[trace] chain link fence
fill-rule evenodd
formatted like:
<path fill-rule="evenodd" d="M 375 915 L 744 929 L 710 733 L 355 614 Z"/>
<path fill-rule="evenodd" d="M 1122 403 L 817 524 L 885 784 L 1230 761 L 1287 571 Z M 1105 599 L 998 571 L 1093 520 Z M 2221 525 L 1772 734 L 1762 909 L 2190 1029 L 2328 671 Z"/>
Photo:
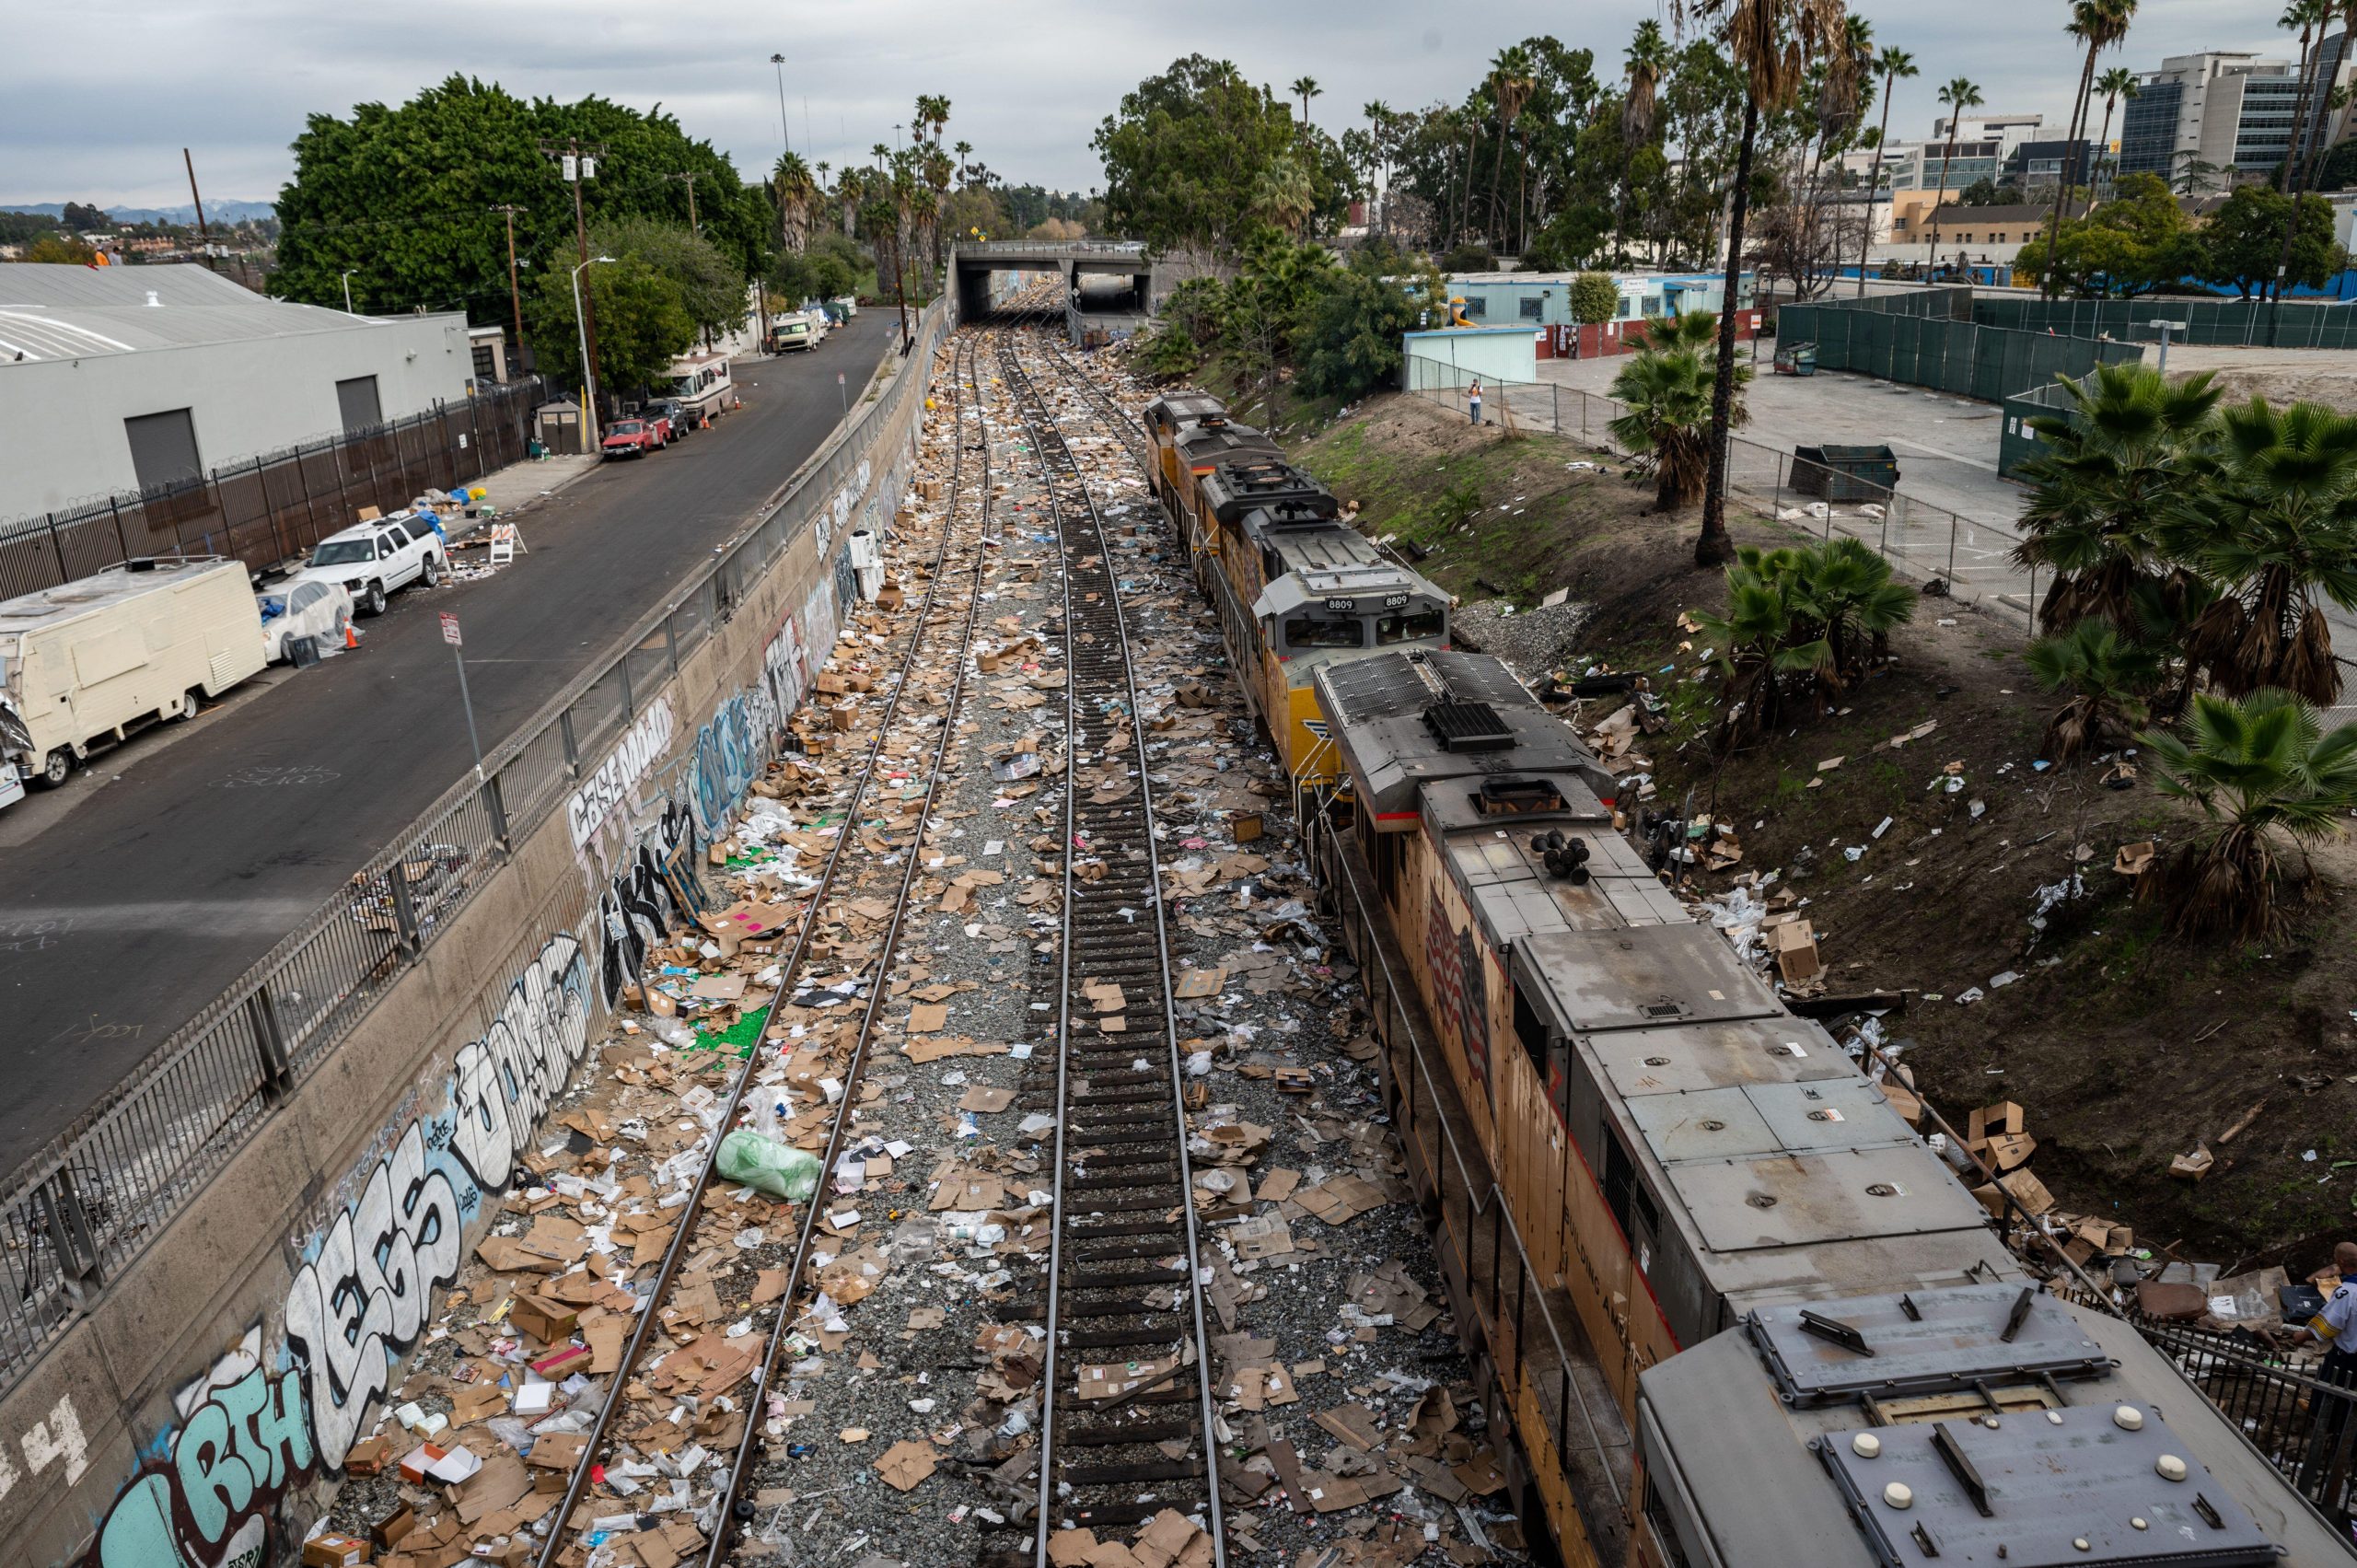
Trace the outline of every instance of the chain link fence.
<path fill-rule="evenodd" d="M 867 483 L 874 440 L 922 394 L 924 368 L 948 324 L 946 308 L 934 307 L 888 389 L 859 405 L 836 436 L 779 488 L 734 542 L 484 759 L 481 775 L 463 778 L 235 983 L 166 1040 L 142 1068 L 0 1185 L 0 1394 L 15 1385 L 89 1299 L 129 1263 L 330 1053 L 507 862 L 512 847 L 557 808 L 575 779 L 600 761 L 600 748 L 652 702 L 690 655 L 735 615 L 752 588 L 802 531 L 821 522 L 846 483 Z"/>
<path fill-rule="evenodd" d="M 494 387 L 476 397 L 393 422 L 247 459 L 181 483 L 113 494 L 0 523 L 0 599 L 76 580 L 134 557 L 184 553 L 234 556 L 256 572 L 307 552 L 319 540 L 352 525 L 360 508 L 399 511 L 426 489 L 454 490 L 526 456 L 533 410 L 550 397 L 549 384 L 536 378 Z"/>
<path fill-rule="evenodd" d="M 1923 585 L 1943 584 L 1945 592 L 2026 633 L 2044 574 L 2014 564 L 2011 554 L 2020 536 L 2008 527 L 1968 517 L 1896 489 L 1848 480 L 1849 489 L 1866 493 L 1864 499 L 1827 504 L 1794 485 L 1794 455 L 1736 436 L 1729 441 L 1729 494 L 1751 502 L 1771 516 L 1827 539 L 1840 535 L 1857 539 L 1888 560 L 1897 572 Z M 1491 383 L 1484 419 L 1574 437 L 1600 448 L 1630 456 L 1610 436 L 1609 424 L 1628 410 L 1615 399 L 1553 383 Z M 1470 417 L 1461 388 L 1417 389 L 1412 395 Z"/>
<path fill-rule="evenodd" d="M 2107 336 L 2141 344 L 2161 342 L 2160 321 L 2171 322 L 2170 340 L 2177 343 L 2313 349 L 2357 348 L 2357 310 L 2344 305 L 2293 301 L 2279 307 L 2257 300 L 2131 299 L 2127 300 L 2041 299 L 1998 295 L 1974 298 L 1972 318 L 1990 326 L 2088 338 Z"/>

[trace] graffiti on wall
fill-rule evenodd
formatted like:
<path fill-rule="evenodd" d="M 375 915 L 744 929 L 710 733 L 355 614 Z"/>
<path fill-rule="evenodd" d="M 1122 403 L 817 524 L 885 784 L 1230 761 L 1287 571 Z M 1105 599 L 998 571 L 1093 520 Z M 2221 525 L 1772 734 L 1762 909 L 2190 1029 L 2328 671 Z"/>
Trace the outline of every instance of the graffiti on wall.
<path fill-rule="evenodd" d="M 459 1051 L 445 1112 L 410 1121 L 388 1153 L 372 1167 L 357 1200 L 343 1207 L 308 1249 L 288 1293 L 285 1315 L 287 1354 L 300 1376 L 319 1463 L 333 1471 L 382 1404 L 395 1358 L 414 1345 L 430 1315 L 433 1290 L 455 1280 L 463 1249 L 463 1228 L 488 1196 L 505 1191 L 540 1118 L 586 1051 L 591 999 L 582 944 L 565 932 L 546 942 L 513 984 L 488 1030 Z"/>
<path fill-rule="evenodd" d="M 670 926 L 695 913 L 701 906 L 694 865 L 699 847 L 692 812 L 676 802 L 666 809 L 660 819 L 599 895 L 598 915 L 601 942 L 600 982 L 604 1002 L 610 1010 L 619 1005 L 623 988 L 643 972 L 650 948 L 661 940 Z"/>
<path fill-rule="evenodd" d="M 582 850 L 605 824 L 630 801 L 632 795 L 670 747 L 675 730 L 673 712 L 667 697 L 657 696 L 640 714 L 602 764 L 567 798 L 567 817 L 575 851 Z"/>
<path fill-rule="evenodd" d="M 203 1376 L 174 1393 L 176 1426 L 145 1458 L 140 1473 L 117 1499 L 97 1534 L 87 1562 L 88 1568 L 257 1568 L 268 1559 L 276 1507 L 288 1490 L 311 1478 L 317 1456 L 300 1379 L 291 1371 L 273 1375 L 262 1365 L 262 1326 L 258 1323 Z"/>

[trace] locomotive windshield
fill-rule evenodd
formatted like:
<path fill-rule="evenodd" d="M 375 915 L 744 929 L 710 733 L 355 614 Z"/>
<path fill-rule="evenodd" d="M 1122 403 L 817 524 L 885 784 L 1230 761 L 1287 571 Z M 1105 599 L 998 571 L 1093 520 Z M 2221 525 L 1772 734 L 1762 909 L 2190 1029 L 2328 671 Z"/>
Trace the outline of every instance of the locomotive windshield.
<path fill-rule="evenodd" d="M 1445 610 L 1434 608 L 1383 615 L 1376 620 L 1376 641 L 1379 645 L 1441 637 L 1446 629 Z"/>
<path fill-rule="evenodd" d="M 1359 648 L 1365 645 L 1362 622 L 1356 618 L 1302 615 L 1288 619 L 1283 626 L 1286 646 L 1295 649 L 1323 648 Z"/>

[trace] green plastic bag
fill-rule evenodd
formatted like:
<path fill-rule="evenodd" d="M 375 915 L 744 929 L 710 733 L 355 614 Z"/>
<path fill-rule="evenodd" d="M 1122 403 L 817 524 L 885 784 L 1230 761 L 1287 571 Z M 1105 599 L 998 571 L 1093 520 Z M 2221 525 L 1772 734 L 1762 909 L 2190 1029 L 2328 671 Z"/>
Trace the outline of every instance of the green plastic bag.
<path fill-rule="evenodd" d="M 728 1133 L 719 1145 L 718 1173 L 728 1181 L 750 1186 L 778 1198 L 796 1202 L 807 1202 L 816 1191 L 823 1167 L 818 1156 L 782 1144 L 748 1128 Z"/>

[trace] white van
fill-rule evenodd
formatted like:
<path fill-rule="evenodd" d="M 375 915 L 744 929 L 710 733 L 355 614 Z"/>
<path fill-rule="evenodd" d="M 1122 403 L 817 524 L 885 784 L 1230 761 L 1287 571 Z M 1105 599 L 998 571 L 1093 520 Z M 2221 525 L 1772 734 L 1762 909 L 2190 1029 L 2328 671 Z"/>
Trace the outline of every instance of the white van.
<path fill-rule="evenodd" d="M 15 755 L 0 756 L 0 763 L 41 786 L 62 784 L 77 761 L 153 723 L 193 717 L 203 698 L 215 697 L 265 667 L 261 617 L 242 563 L 206 558 L 139 560 L 40 592 L 0 602 L 0 691 L 18 722 L 0 725 L 0 739 Z"/>

